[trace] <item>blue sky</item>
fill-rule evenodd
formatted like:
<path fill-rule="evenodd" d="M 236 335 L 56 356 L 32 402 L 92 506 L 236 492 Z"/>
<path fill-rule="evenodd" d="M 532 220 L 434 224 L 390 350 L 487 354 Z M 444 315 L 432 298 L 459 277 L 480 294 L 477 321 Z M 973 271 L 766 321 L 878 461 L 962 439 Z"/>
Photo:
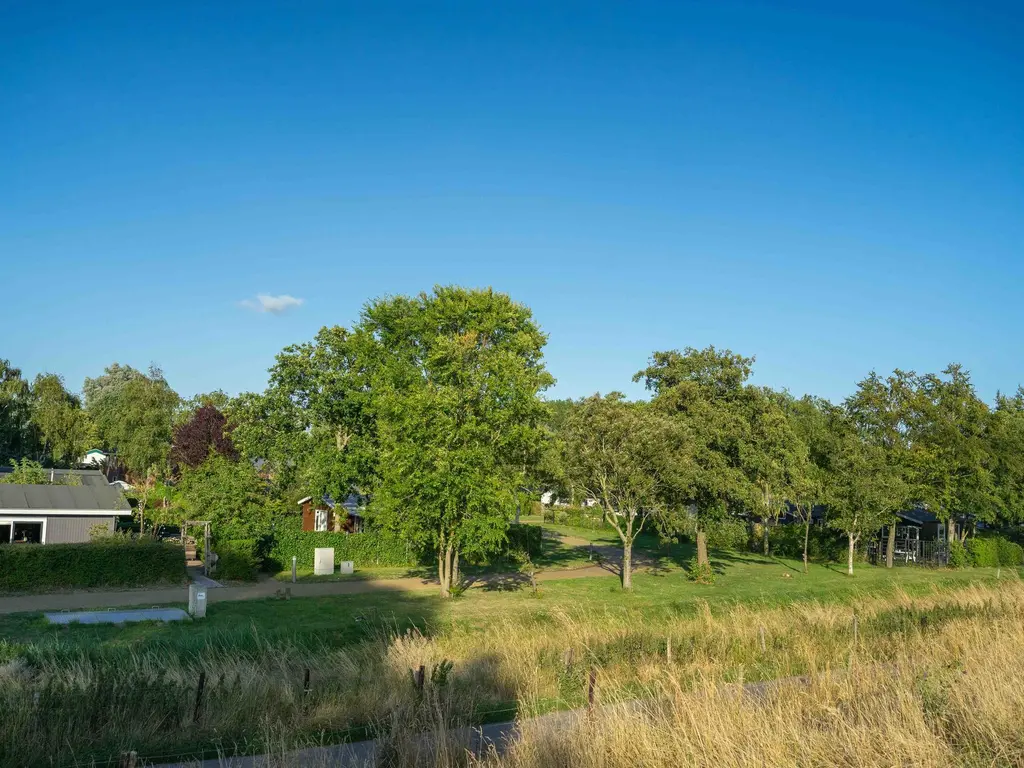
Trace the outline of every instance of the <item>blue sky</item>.
<path fill-rule="evenodd" d="M 272 358 L 284 345 L 309 339 L 324 324 L 351 324 L 369 297 L 428 289 L 437 282 L 494 287 L 531 306 L 550 339 L 546 357 L 561 397 L 617 389 L 640 394 L 629 378 L 655 349 L 714 344 L 757 357 L 756 382 L 840 399 L 871 369 L 938 370 L 952 360 L 966 365 L 985 399 L 1024 382 L 1024 45 L 1024 8 L 1014 3 L 558 3 L 4 3 L 0 34 L 0 353 L 29 374 L 55 370 L 74 388 L 114 360 L 141 367 L 158 362 L 179 392 L 262 390 Z M 255 311 L 257 293 L 303 300 L 279 314 Z"/>

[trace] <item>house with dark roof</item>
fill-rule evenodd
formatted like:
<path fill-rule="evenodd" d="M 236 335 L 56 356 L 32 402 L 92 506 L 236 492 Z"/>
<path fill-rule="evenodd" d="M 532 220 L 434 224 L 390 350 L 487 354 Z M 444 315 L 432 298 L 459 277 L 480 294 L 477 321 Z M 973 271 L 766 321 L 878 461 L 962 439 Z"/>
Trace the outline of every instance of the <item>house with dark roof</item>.
<path fill-rule="evenodd" d="M 112 533 L 118 517 L 131 515 L 131 508 L 118 487 L 109 485 L 101 472 L 85 470 L 46 470 L 52 473 L 54 484 L 22 484 L 0 483 L 0 545 L 30 543 L 73 543 L 90 541 L 90 529 L 100 524 Z M 75 479 L 68 485 L 67 474 L 76 474 Z M 7 474 L 0 467 L 0 475 Z"/>

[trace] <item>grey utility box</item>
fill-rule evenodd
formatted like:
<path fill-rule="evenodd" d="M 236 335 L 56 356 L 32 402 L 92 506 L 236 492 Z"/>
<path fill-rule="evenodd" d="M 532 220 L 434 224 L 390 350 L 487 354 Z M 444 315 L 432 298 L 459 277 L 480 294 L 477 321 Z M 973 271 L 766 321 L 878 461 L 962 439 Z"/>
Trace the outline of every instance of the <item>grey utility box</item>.
<path fill-rule="evenodd" d="M 354 573 L 354 561 L 341 561 L 339 568 L 339 573 L 345 575 L 350 575 Z"/>
<path fill-rule="evenodd" d="M 206 613 L 207 593 L 205 586 L 193 583 L 189 587 L 189 592 L 188 613 L 194 618 L 205 618 Z"/>

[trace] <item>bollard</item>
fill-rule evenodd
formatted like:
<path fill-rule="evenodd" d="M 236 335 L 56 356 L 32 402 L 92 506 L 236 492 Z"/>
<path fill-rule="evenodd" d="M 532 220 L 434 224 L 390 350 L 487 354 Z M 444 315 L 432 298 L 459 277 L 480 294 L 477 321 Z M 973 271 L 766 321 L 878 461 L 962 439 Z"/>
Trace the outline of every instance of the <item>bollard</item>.
<path fill-rule="evenodd" d="M 293 555 L 292 560 L 291 579 L 292 583 L 297 583 L 297 557 Z"/>
<path fill-rule="evenodd" d="M 666 637 L 666 662 L 671 665 L 672 662 L 672 645 L 671 636 Z"/>

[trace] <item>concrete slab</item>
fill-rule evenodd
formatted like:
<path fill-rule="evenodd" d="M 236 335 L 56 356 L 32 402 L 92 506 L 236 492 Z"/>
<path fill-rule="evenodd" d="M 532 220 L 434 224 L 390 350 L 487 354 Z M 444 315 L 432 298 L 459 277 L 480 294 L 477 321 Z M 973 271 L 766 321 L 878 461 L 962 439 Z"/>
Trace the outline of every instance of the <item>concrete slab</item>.
<path fill-rule="evenodd" d="M 179 621 L 189 619 L 188 613 L 178 608 L 159 608 L 155 607 L 147 609 L 97 611 L 53 612 L 44 614 L 49 622 L 55 624 L 68 624 L 72 623 L 93 624 L 107 623 L 120 624 L 128 622 L 149 621 Z"/>

